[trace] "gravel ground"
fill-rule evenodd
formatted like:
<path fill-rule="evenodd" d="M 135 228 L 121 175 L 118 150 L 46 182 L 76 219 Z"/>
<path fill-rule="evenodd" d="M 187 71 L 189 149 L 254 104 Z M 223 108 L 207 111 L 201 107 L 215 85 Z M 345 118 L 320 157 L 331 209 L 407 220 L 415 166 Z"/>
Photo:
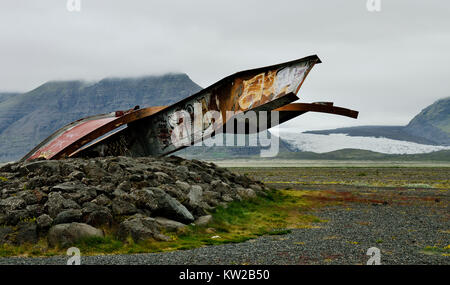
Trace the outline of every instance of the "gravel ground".
<path fill-rule="evenodd" d="M 312 213 L 328 222 L 316 223 L 314 228 L 292 230 L 290 234 L 279 236 L 266 236 L 242 243 L 203 247 L 198 249 L 163 253 L 101 256 L 82 256 L 81 264 L 241 264 L 365 264 L 369 258 L 366 254 L 369 247 L 379 247 L 381 254 L 381 264 L 450 264 L 450 257 L 438 252 L 433 253 L 422 250 L 428 246 L 446 247 L 450 244 L 449 199 L 448 190 L 424 189 L 409 189 L 399 192 L 392 189 L 373 189 L 359 188 L 351 189 L 345 188 L 345 191 L 337 189 L 333 191 L 343 194 L 367 200 L 349 199 L 340 204 L 317 209 Z M 49 258 L 1 258 L 0 264 L 65 264 L 69 257 L 51 257 Z"/>

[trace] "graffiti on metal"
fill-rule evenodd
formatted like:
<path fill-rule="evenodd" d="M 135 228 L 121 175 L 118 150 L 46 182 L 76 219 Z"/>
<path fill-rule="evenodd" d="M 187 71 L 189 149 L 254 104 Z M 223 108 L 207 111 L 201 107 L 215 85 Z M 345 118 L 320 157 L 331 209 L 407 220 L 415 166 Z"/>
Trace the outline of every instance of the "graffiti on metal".
<path fill-rule="evenodd" d="M 223 124 L 230 120 L 229 110 L 237 114 L 251 110 L 271 102 L 290 93 L 297 93 L 307 74 L 316 62 L 315 60 L 308 60 L 303 62 L 287 65 L 246 76 L 239 76 L 221 85 L 199 93 L 189 100 L 180 102 L 169 107 L 163 112 L 156 114 L 144 122 L 133 128 L 146 138 L 145 144 L 149 146 L 148 150 L 150 155 L 161 155 L 170 153 L 178 149 L 179 145 L 173 142 L 171 138 L 175 137 L 180 141 L 189 141 L 188 146 L 208 137 L 213 132 L 218 133 Z M 194 123 L 193 129 L 176 127 L 181 124 L 185 124 L 187 119 Z M 211 119 L 213 111 L 219 112 L 221 116 Z M 181 133 L 173 135 L 174 129 Z M 195 114 L 200 114 L 201 118 L 195 118 Z"/>

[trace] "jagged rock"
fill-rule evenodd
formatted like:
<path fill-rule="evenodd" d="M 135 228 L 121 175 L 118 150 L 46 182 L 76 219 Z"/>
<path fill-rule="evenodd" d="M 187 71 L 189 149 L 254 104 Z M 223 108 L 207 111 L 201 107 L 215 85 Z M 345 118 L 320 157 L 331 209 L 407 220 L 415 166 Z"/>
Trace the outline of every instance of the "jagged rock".
<path fill-rule="evenodd" d="M 53 186 L 58 184 L 59 183 L 63 182 L 63 178 L 61 176 L 57 175 L 51 175 L 47 180 L 46 185 L 49 186 Z"/>
<path fill-rule="evenodd" d="M 112 210 L 115 215 L 131 215 L 137 213 L 137 209 L 135 205 L 121 198 L 115 198 L 112 202 Z"/>
<path fill-rule="evenodd" d="M 194 217 L 185 206 L 184 206 L 178 201 L 169 195 L 159 188 L 155 188 L 153 191 L 155 194 L 158 201 L 158 206 L 157 213 L 169 218 L 182 222 L 190 223 L 194 221 Z"/>
<path fill-rule="evenodd" d="M 114 220 L 111 212 L 109 208 L 104 206 L 101 206 L 91 202 L 88 202 L 83 204 L 82 213 L 82 220 L 87 223 L 94 226 L 105 225 L 110 225 L 112 224 Z"/>
<path fill-rule="evenodd" d="M 120 166 L 117 162 L 111 162 L 108 167 L 107 170 L 109 173 L 113 174 L 118 172 L 122 172 L 122 168 Z"/>
<path fill-rule="evenodd" d="M 144 188 L 146 189 L 136 190 L 132 192 L 132 196 L 137 206 L 138 207 L 142 209 L 147 209 L 151 211 L 156 211 L 159 207 L 159 206 L 156 195 L 155 194 L 152 190 L 153 189 L 159 189 L 157 188 Z"/>
<path fill-rule="evenodd" d="M 256 198 L 256 194 L 254 190 L 249 188 L 243 189 L 245 188 L 239 188 L 237 191 L 240 197 L 246 199 Z"/>
<path fill-rule="evenodd" d="M 188 197 L 190 205 L 197 206 L 199 205 L 202 200 L 203 190 L 201 186 L 197 185 L 192 185 L 188 195 Z"/>
<path fill-rule="evenodd" d="M 211 222 L 213 217 L 210 215 L 206 215 L 202 216 L 196 219 L 194 223 L 197 226 L 204 226 L 210 223 Z"/>
<path fill-rule="evenodd" d="M 165 230 L 169 232 L 176 232 L 186 228 L 186 225 L 182 223 L 175 221 L 162 217 L 156 217 L 155 220 L 158 225 Z"/>
<path fill-rule="evenodd" d="M 144 176 L 139 174 L 133 174 L 129 176 L 128 175 L 128 180 L 132 182 L 139 182 L 143 180 L 144 180 Z"/>
<path fill-rule="evenodd" d="M 204 191 L 203 194 L 203 198 L 208 202 L 212 200 L 215 200 L 220 199 L 221 195 L 220 193 L 213 191 Z"/>
<path fill-rule="evenodd" d="M 188 183 L 178 180 L 175 183 L 178 187 L 180 189 L 185 193 L 188 193 L 191 187 Z"/>
<path fill-rule="evenodd" d="M 124 240 L 129 236 L 136 242 L 146 240 L 152 238 L 156 240 L 161 240 L 166 241 L 171 239 L 166 236 L 161 234 L 159 230 L 159 227 L 155 219 L 148 217 L 141 217 L 133 217 L 125 221 L 120 224 L 119 229 L 117 235 L 119 239 Z"/>
<path fill-rule="evenodd" d="M 78 203 L 78 204 L 82 204 L 86 202 L 90 201 L 96 197 L 97 195 L 96 190 L 93 188 L 84 188 L 72 193 L 69 193 L 63 194 L 63 197 L 69 200 L 72 200 Z"/>
<path fill-rule="evenodd" d="M 36 161 L 24 164 L 23 168 L 27 170 L 27 172 L 35 172 L 39 170 L 51 173 L 59 173 L 59 169 L 60 169 L 58 161 L 50 160 L 43 160 L 39 161 Z"/>
<path fill-rule="evenodd" d="M 77 203 L 71 200 L 65 199 L 60 193 L 56 192 L 50 192 L 48 196 L 48 201 L 45 203 L 44 208 L 51 217 L 54 218 L 64 209 L 79 209 L 80 207 Z"/>
<path fill-rule="evenodd" d="M 226 194 L 222 196 L 222 200 L 225 202 L 232 202 L 235 200 L 230 196 L 232 195 Z"/>
<path fill-rule="evenodd" d="M 167 183 L 171 181 L 171 179 L 169 175 L 163 172 L 155 172 L 154 175 L 156 176 L 156 180 L 160 183 L 163 184 Z"/>
<path fill-rule="evenodd" d="M 223 182 L 219 180 L 216 180 L 211 182 L 211 187 L 214 191 L 219 193 L 223 195 L 223 194 L 227 194 L 230 193 L 230 186 L 226 183 Z"/>
<path fill-rule="evenodd" d="M 44 213 L 44 209 L 43 205 L 37 204 L 31 204 L 33 205 L 28 205 L 26 208 L 27 214 L 28 212 L 28 216 L 33 217 L 37 217 Z"/>
<path fill-rule="evenodd" d="M 111 225 L 113 221 L 113 217 L 108 209 L 101 209 L 99 210 L 95 210 L 87 215 L 86 219 L 86 223 L 93 226 L 99 226 L 106 225 L 110 226 Z"/>
<path fill-rule="evenodd" d="M 186 180 L 188 178 L 189 174 L 189 169 L 185 166 L 176 166 L 174 170 L 177 174 L 177 176 L 183 180 Z"/>
<path fill-rule="evenodd" d="M 241 185 L 246 188 L 249 187 L 249 186 L 252 181 L 251 179 L 244 175 L 241 175 L 239 174 L 235 176 L 233 180 L 234 180 L 234 182 Z"/>
<path fill-rule="evenodd" d="M 155 158 L 105 157 L 90 159 L 70 159 L 55 161 L 38 160 L 31 162 L 15 162 L 1 168 L 0 172 L 5 179 L 0 180 L 0 228 L 5 240 L 13 243 L 21 228 L 22 235 L 21 240 L 25 240 L 34 230 L 25 223 L 36 218 L 36 229 L 40 236 L 45 236 L 52 226 L 66 225 L 70 222 L 80 222 L 95 226 L 110 226 L 112 230 L 122 227 L 121 232 L 124 236 L 133 233 L 135 239 L 140 239 L 149 237 L 160 240 L 169 239 L 161 234 L 158 229 L 166 231 L 181 229 L 195 220 L 201 224 L 201 220 L 218 205 L 226 207 L 229 202 L 264 195 L 267 189 L 262 184 L 244 176 L 234 174 L 213 164 L 194 160 L 190 161 L 177 157 Z M 132 219 L 126 219 L 127 223 L 120 226 L 129 215 L 134 215 Z M 153 221 L 152 217 L 160 217 Z"/>
<path fill-rule="evenodd" d="M 183 173 L 186 173 L 190 170 L 185 166 L 177 166 L 175 169 L 175 171 Z"/>
<path fill-rule="evenodd" d="M 7 189 L 2 189 L 1 192 L 1 199 L 5 199 L 17 193 L 17 189 L 11 188 Z M 0 211 L 1 213 L 1 208 Z"/>
<path fill-rule="evenodd" d="M 53 224 L 62 224 L 81 221 L 82 213 L 82 211 L 78 209 L 75 209 L 71 210 L 66 210 L 59 213 L 54 220 Z"/>
<path fill-rule="evenodd" d="M 79 180 L 81 181 L 85 176 L 85 174 L 83 172 L 76 170 L 72 172 L 69 176 L 69 178 Z"/>
<path fill-rule="evenodd" d="M 33 177 L 27 182 L 26 187 L 28 189 L 32 189 L 38 187 L 40 187 L 46 185 L 47 180 L 45 178 L 38 176 L 34 177 Z"/>
<path fill-rule="evenodd" d="M 104 168 L 103 170 L 102 161 L 100 160 L 92 160 L 85 164 L 83 169 L 85 173 L 87 178 L 91 179 L 98 182 L 103 181 L 106 179 L 109 174 Z"/>
<path fill-rule="evenodd" d="M 102 231 L 91 226 L 87 224 L 81 223 L 70 223 L 66 224 L 59 224 L 52 227 L 49 231 L 47 239 L 50 246 L 55 246 L 59 244 L 64 247 L 69 247 L 82 238 L 95 237 L 102 237 L 104 236 Z"/>
<path fill-rule="evenodd" d="M 91 201 L 91 202 L 100 206 L 107 206 L 111 204 L 111 200 L 106 196 L 107 195 L 101 194 Z"/>
<path fill-rule="evenodd" d="M 176 199 L 183 204 L 187 199 L 187 193 L 185 193 L 177 187 L 173 186 L 175 185 L 168 184 L 164 184 L 156 187 L 161 189 Z"/>
<path fill-rule="evenodd" d="M 125 181 L 121 183 L 120 183 L 117 188 L 117 189 L 122 191 L 125 192 L 130 192 L 131 188 L 131 183 L 129 181 Z"/>
<path fill-rule="evenodd" d="M 0 201 L 0 209 L 2 212 L 6 212 L 11 211 L 18 210 L 22 209 L 26 207 L 26 203 L 22 198 L 16 197 L 9 197 Z"/>
<path fill-rule="evenodd" d="M 50 216 L 46 214 L 43 214 L 36 218 L 36 224 L 39 230 L 45 230 L 49 229 L 53 222 L 53 220 Z"/>
<path fill-rule="evenodd" d="M 35 194 L 36 192 L 28 190 L 24 190 L 17 193 L 17 197 L 23 199 L 27 205 L 34 204 L 39 202 L 38 196 Z"/>
<path fill-rule="evenodd" d="M 69 182 L 65 182 L 57 185 L 52 188 L 52 191 L 68 192 L 76 192 L 86 187 L 84 184 L 70 181 Z"/>
<path fill-rule="evenodd" d="M 113 193 L 112 193 L 114 197 L 119 198 L 125 198 L 125 200 L 128 196 L 128 194 L 126 192 L 119 189 L 115 189 Z"/>
<path fill-rule="evenodd" d="M 114 183 L 110 183 L 106 182 L 107 183 L 102 183 L 99 185 L 94 185 L 90 187 L 93 189 L 95 189 L 96 193 L 99 195 L 103 194 L 109 196 L 116 190 L 116 187 Z"/>
<path fill-rule="evenodd" d="M 203 172 L 201 177 L 203 181 L 207 183 L 211 183 L 214 179 L 213 176 L 205 172 L 204 174 Z"/>

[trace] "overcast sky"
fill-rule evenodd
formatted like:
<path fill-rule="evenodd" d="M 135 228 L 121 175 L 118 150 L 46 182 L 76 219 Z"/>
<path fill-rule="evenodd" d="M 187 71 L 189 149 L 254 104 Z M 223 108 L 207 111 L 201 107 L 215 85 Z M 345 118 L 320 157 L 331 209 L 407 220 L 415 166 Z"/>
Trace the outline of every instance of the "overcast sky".
<path fill-rule="evenodd" d="M 237 1 L 191 0 L 137 1 L 81 0 L 81 12 L 68 12 L 65 0 L 0 0 L 0 91 L 28 91 L 47 81 L 73 79 L 98 80 L 107 77 L 150 75 L 168 72 L 185 72 L 199 85 L 205 87 L 232 73 L 242 70 L 274 64 L 317 53 L 324 63 L 315 66 L 299 93 L 302 102 L 334 101 L 335 105 L 347 107 L 360 111 L 360 118 L 356 120 L 324 114 L 307 114 L 284 125 L 302 130 L 373 124 L 404 125 L 423 108 L 440 98 L 450 96 L 450 0 L 381 0 L 381 12 L 368 12 L 365 0 L 313 0 L 309 1 L 291 0 L 241 0 Z"/>

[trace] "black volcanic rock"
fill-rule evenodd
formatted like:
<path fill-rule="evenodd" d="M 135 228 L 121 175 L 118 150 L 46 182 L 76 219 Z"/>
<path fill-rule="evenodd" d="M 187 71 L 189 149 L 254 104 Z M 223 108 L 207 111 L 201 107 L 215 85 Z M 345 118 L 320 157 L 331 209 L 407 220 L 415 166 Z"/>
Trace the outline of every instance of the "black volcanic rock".
<path fill-rule="evenodd" d="M 88 225 L 95 227 L 110 226 L 111 230 L 120 229 L 116 234 L 121 238 L 130 235 L 137 240 L 152 237 L 158 239 L 165 239 L 158 234 L 160 229 L 188 224 L 209 213 L 213 208 L 236 200 L 249 199 L 259 195 L 264 195 L 267 190 L 263 184 L 241 175 L 235 174 L 226 169 L 219 168 L 215 164 L 171 156 L 172 157 L 154 158 L 109 157 L 90 159 L 69 159 L 53 161 L 17 162 L 0 167 L 0 243 L 14 243 L 35 242 L 37 233 L 44 238 L 49 231 L 51 237 L 58 232 L 63 236 L 66 228 L 74 227 L 74 237 L 78 236 L 77 228 L 91 229 Z M 72 168 L 84 174 L 81 182 L 73 175 L 69 175 Z M 43 183 L 31 185 L 27 180 L 40 177 Z M 117 164 L 122 171 L 109 172 L 104 170 L 108 169 Z M 55 177 L 62 182 L 54 186 L 47 177 Z M 93 170 L 106 172 L 102 177 L 92 175 Z M 140 175 L 142 179 L 132 181 L 128 179 L 134 175 Z M 160 179 L 168 176 L 172 179 Z"/>

